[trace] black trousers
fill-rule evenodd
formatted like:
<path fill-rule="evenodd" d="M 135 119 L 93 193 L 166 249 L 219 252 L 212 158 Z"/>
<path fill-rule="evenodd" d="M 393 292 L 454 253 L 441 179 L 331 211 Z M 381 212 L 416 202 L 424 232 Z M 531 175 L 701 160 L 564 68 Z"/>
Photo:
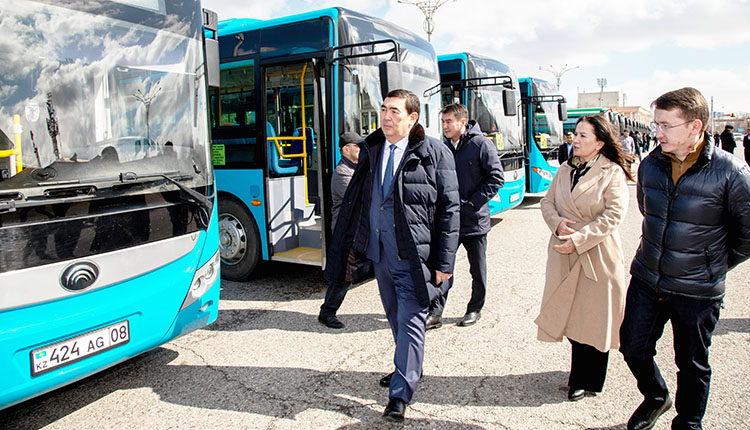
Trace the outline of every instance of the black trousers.
<path fill-rule="evenodd" d="M 675 401 L 676 416 L 672 423 L 672 429 L 701 429 L 710 390 L 711 368 L 709 364 L 709 349 L 720 314 L 722 300 L 702 300 L 666 293 L 659 293 L 636 277 L 632 277 L 627 294 L 625 313 L 620 330 L 620 351 L 637 381 L 639 390 L 646 399 L 664 399 L 668 393 L 668 388 L 654 359 L 657 341 L 661 338 L 667 321 L 671 321 L 676 364 L 678 368 Z"/>
<path fill-rule="evenodd" d="M 339 282 L 330 282 L 326 292 L 324 303 L 321 306 L 320 315 L 325 316 L 335 316 L 343 301 L 351 284 L 345 281 Z"/>
<path fill-rule="evenodd" d="M 467 253 L 467 257 L 469 264 L 469 270 L 472 277 L 472 295 L 467 307 L 466 313 L 473 312 L 479 312 L 483 307 L 485 302 L 487 277 L 486 272 L 486 260 L 487 234 L 480 235 L 464 236 L 459 238 L 459 246 L 463 245 Z M 451 285 L 444 295 L 437 298 L 430 304 L 429 312 L 436 315 L 442 315 L 450 288 L 452 288 L 453 282 L 455 275 L 448 280 Z"/>
<path fill-rule="evenodd" d="M 572 346 L 571 370 L 568 383 L 569 387 L 594 392 L 601 392 L 606 378 L 608 363 L 609 352 L 601 352 L 592 346 L 569 339 Z"/>

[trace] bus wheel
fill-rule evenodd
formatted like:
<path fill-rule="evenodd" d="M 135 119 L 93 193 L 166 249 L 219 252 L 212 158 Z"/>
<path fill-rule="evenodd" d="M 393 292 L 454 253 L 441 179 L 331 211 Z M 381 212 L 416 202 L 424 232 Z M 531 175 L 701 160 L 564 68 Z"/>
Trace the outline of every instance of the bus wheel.
<path fill-rule="evenodd" d="M 223 279 L 234 281 L 241 281 L 247 279 L 253 272 L 258 262 L 260 251 L 260 243 L 258 230 L 254 221 L 245 208 L 235 201 L 226 199 L 219 199 L 219 233 L 220 239 L 221 273 Z"/>

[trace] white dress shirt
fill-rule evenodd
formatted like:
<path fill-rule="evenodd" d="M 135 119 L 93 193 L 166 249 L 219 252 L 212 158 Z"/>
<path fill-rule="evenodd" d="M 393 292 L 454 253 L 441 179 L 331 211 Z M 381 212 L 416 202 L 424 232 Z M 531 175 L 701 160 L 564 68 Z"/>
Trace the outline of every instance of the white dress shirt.
<path fill-rule="evenodd" d="M 395 143 L 397 147 L 394 151 L 394 158 L 393 162 L 394 170 L 394 178 L 396 173 L 397 172 L 406 149 L 408 142 L 408 136 Z M 385 173 L 387 166 L 388 159 L 390 155 L 390 147 L 391 143 L 386 139 L 383 145 L 381 159 L 381 184 L 382 184 Z"/>

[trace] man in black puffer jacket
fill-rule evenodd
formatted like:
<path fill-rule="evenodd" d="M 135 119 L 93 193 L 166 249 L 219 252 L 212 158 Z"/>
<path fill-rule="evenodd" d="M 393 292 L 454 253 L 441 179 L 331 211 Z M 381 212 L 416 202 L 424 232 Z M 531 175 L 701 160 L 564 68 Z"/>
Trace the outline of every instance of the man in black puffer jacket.
<path fill-rule="evenodd" d="M 447 280 L 452 276 L 459 231 L 459 195 L 453 155 L 442 142 L 426 136 L 418 121 L 420 109 L 419 100 L 415 94 L 405 90 L 394 90 L 387 94 L 380 112 L 381 128 L 370 134 L 360 146 L 359 160 L 344 198 L 329 248 L 325 276 L 331 283 L 343 279 L 349 262 L 357 260 L 352 253 L 364 254 L 372 260 L 381 298 L 396 346 L 394 355 L 395 371 L 380 380 L 380 384 L 389 387 L 389 401 L 383 416 L 390 421 L 403 421 L 406 404 L 410 402 L 421 378 L 425 335 L 425 324 L 429 303 L 443 293 L 448 286 Z"/>
<path fill-rule="evenodd" d="M 637 195 L 639 208 L 644 217 L 641 242 L 631 266 L 631 278 L 620 335 L 620 349 L 645 399 L 629 419 L 628 429 L 651 428 L 655 422 L 672 404 L 667 387 L 654 360 L 656 342 L 661 336 L 666 322 L 671 319 L 674 338 L 675 361 L 678 367 L 676 401 L 677 415 L 672 423 L 672 429 L 700 429 L 708 398 L 711 370 L 708 361 L 708 350 L 719 316 L 727 271 L 750 257 L 750 169 L 737 158 L 719 149 L 707 131 L 709 112 L 705 98 L 693 87 L 667 92 L 654 101 L 654 121 L 652 127 L 660 144 L 641 163 L 638 173 Z"/>
<path fill-rule="evenodd" d="M 459 322 L 458 326 L 469 326 L 479 320 L 485 301 L 487 280 L 486 263 L 487 234 L 491 228 L 488 202 L 504 184 L 504 177 L 496 146 L 484 136 L 478 123 L 468 120 L 468 109 L 463 104 L 449 104 L 441 110 L 441 119 L 446 145 L 454 155 L 459 186 L 459 193 L 461 202 L 459 243 L 463 245 L 466 251 L 472 282 L 472 293 L 465 314 Z M 447 290 L 444 295 L 433 301 L 430 306 L 426 329 L 439 328 L 442 324 L 442 316 L 448 294 Z M 448 282 L 452 285 L 453 277 Z"/>

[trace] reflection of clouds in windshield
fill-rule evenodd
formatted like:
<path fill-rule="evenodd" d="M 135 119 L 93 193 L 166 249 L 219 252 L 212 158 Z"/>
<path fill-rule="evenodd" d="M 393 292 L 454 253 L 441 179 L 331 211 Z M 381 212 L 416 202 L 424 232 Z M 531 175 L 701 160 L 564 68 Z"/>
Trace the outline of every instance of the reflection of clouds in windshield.
<path fill-rule="evenodd" d="M 15 114 L 21 114 L 25 154 L 33 154 L 28 132 L 32 131 L 44 166 L 54 160 L 51 141 L 47 131 L 47 93 L 51 93 L 60 133 L 58 139 L 64 156 L 68 157 L 75 153 L 83 159 L 98 155 L 99 146 L 91 146 L 104 137 L 150 134 L 151 139 L 161 144 L 170 139 L 179 153 L 179 147 L 193 145 L 193 135 L 205 139 L 204 121 L 196 121 L 201 130 L 195 129 L 193 108 L 205 109 L 204 91 L 199 91 L 196 107 L 194 87 L 202 82 L 196 81 L 194 75 L 198 66 L 200 43 L 168 32 L 116 21 L 112 19 L 49 6 L 14 6 L 5 9 L 0 29 L 7 37 L 0 40 L 0 50 L 5 60 L 0 68 L 0 127 Z M 133 92 L 119 92 L 113 74 L 118 66 L 136 66 L 143 71 L 138 82 L 128 84 L 127 89 L 140 88 L 144 94 L 152 88 L 161 88 L 148 110 L 150 127 L 146 127 L 145 107 L 132 96 Z M 187 24 L 173 16 L 165 16 L 175 30 Z M 29 106 L 37 106 L 41 113 L 36 120 L 23 113 L 29 111 Z"/>
<path fill-rule="evenodd" d="M 479 105 L 484 104 L 489 112 L 485 112 L 482 116 L 479 112 L 475 112 L 478 121 L 483 132 L 488 133 L 498 132 L 502 134 L 505 149 L 511 147 L 520 148 L 521 124 L 517 116 L 505 117 L 502 92 L 507 87 L 499 86 L 481 87 L 469 92 L 470 96 L 469 109 L 475 104 Z M 510 67 L 499 61 L 472 55 L 469 57 L 468 78 L 480 78 L 502 76 L 510 76 L 512 80 L 513 90 L 516 94 L 516 99 L 519 104 L 521 99 L 519 86 L 515 72 Z M 482 110 L 478 105 L 476 111 Z"/>
<path fill-rule="evenodd" d="M 428 101 L 423 98 L 423 92 L 439 83 L 439 74 L 436 57 L 431 45 L 417 36 L 388 22 L 375 18 L 348 14 L 343 17 L 345 27 L 346 39 L 339 42 L 344 44 L 387 39 L 394 39 L 399 43 L 401 50 L 401 63 L 403 75 L 403 87 L 415 93 L 419 97 L 422 107 L 420 122 L 424 125 L 428 124 L 425 117 L 428 113 L 430 118 L 427 134 L 438 138 L 442 135 L 439 122 L 440 97 L 433 97 Z M 373 110 L 379 112 L 382 101 L 378 64 L 383 61 L 390 60 L 390 55 L 381 57 L 364 57 L 351 60 L 348 67 L 357 69 L 359 73 L 358 79 L 362 93 L 362 111 Z M 361 53 L 371 52 L 371 47 L 354 50 Z M 429 112 L 425 113 L 424 103 L 429 104 Z M 379 51 L 388 45 L 384 44 L 377 47 Z M 369 99 L 373 106 L 365 106 Z"/>

